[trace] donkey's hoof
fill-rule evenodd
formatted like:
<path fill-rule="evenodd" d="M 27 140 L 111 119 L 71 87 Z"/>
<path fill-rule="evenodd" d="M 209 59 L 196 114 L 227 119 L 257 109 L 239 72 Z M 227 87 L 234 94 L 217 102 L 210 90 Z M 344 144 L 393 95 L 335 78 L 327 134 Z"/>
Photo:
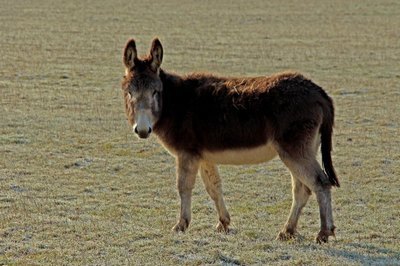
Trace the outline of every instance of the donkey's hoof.
<path fill-rule="evenodd" d="M 228 233 L 230 232 L 229 223 L 224 223 L 220 221 L 216 226 L 216 230 L 219 232 Z"/>
<path fill-rule="evenodd" d="M 323 243 L 327 243 L 328 241 L 329 235 L 324 234 L 320 232 L 317 236 L 316 239 L 316 243 L 321 244 Z"/>
<path fill-rule="evenodd" d="M 181 232 L 185 232 L 187 229 L 189 225 L 189 222 L 183 219 L 182 219 L 172 228 L 172 232 L 173 231 L 177 233 Z"/>
<path fill-rule="evenodd" d="M 296 239 L 298 236 L 297 232 L 293 231 L 286 230 L 284 231 L 279 232 L 278 237 L 277 235 L 276 240 L 285 241 Z"/>
<path fill-rule="evenodd" d="M 335 237 L 334 228 L 330 229 L 332 230 L 321 230 L 318 234 L 316 238 L 316 242 L 319 244 L 326 243 L 328 242 L 329 236 L 331 236 Z"/>

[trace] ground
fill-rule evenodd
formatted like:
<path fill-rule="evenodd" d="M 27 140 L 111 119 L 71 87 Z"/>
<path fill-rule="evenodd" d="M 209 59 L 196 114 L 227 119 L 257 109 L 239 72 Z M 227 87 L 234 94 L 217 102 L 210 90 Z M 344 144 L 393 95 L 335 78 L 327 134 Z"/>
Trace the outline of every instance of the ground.
<path fill-rule="evenodd" d="M 271 1 L 104 1 L 28 1 L 20 0 L 3 3 L 0 13 L 0 265 L 168 265 L 185 264 L 250 265 L 254 264 L 295 265 L 321 264 L 328 265 L 400 265 L 400 179 L 399 101 L 400 97 L 400 3 L 396 1 L 291 1 L 287 0 Z M 315 197 L 311 198 L 300 219 L 299 230 L 301 237 L 295 241 L 283 242 L 274 240 L 289 212 L 291 193 L 289 172 L 278 159 L 266 164 L 251 166 L 223 166 L 221 171 L 226 200 L 235 230 L 230 234 L 217 233 L 214 229 L 217 219 L 214 207 L 199 179 L 193 196 L 193 223 L 185 234 L 173 234 L 170 230 L 178 217 L 179 201 L 175 186 L 174 160 L 153 138 L 143 141 L 134 137 L 125 119 L 120 84 L 123 73 L 122 50 L 128 37 L 136 38 L 139 53 L 146 54 L 153 36 L 158 36 L 164 45 L 163 69 L 177 72 L 206 71 L 232 76 L 266 75 L 289 69 L 296 70 L 311 78 L 334 98 L 336 109 L 333 159 L 342 187 L 333 190 L 334 216 L 337 228 L 336 238 L 323 245 L 314 244 L 314 239 L 319 229 L 319 219 Z"/>

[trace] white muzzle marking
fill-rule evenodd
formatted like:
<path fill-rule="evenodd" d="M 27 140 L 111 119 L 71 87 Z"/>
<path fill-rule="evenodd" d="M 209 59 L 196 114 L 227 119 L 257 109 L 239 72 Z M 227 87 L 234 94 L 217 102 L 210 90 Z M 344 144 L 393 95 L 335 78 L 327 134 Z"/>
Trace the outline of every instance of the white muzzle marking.
<path fill-rule="evenodd" d="M 134 125 L 134 132 L 141 138 L 147 138 L 150 134 L 152 131 L 151 115 L 149 113 L 152 111 L 148 110 L 138 110 L 137 112 L 136 125 Z"/>

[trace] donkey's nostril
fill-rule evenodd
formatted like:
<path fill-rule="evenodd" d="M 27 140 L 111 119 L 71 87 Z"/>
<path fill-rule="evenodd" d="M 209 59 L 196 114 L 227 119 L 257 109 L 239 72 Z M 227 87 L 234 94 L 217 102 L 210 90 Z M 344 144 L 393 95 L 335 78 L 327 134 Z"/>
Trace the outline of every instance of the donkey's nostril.
<path fill-rule="evenodd" d="M 149 135 L 152 131 L 152 128 L 150 126 L 148 131 Z"/>
<path fill-rule="evenodd" d="M 138 134 L 137 125 L 134 129 L 134 131 L 137 135 Z"/>

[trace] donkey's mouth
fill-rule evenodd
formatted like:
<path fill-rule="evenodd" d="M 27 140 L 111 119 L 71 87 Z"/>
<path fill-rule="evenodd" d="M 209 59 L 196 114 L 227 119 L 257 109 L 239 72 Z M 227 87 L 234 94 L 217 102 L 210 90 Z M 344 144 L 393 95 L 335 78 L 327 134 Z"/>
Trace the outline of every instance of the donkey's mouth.
<path fill-rule="evenodd" d="M 152 131 L 151 127 L 147 127 L 149 128 L 147 130 L 141 129 L 139 130 L 137 126 L 134 127 L 134 132 L 139 138 L 144 139 L 148 138 L 150 135 L 150 134 Z"/>
<path fill-rule="evenodd" d="M 142 139 L 146 139 L 151 135 L 148 133 L 142 133 L 144 134 L 138 133 L 137 136 Z"/>

